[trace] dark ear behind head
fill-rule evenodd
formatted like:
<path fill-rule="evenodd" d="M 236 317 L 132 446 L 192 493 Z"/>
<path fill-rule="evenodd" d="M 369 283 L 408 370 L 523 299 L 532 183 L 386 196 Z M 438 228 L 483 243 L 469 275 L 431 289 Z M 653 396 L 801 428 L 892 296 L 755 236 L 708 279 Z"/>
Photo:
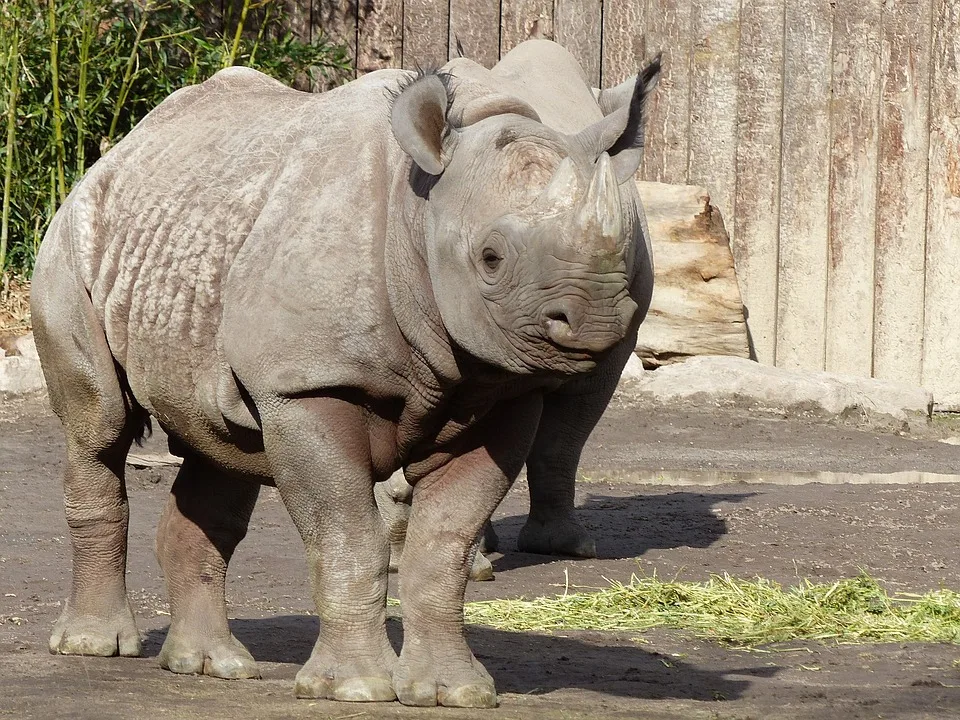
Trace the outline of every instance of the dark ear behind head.
<path fill-rule="evenodd" d="M 576 136 L 578 140 L 588 152 L 597 156 L 606 151 L 611 157 L 618 180 L 622 183 L 632 176 L 638 169 L 642 156 L 646 100 L 656 86 L 661 72 L 662 53 L 658 53 L 655 57 L 637 76 L 629 102 L 625 103 L 609 114 L 602 120 L 586 128 Z"/>
<path fill-rule="evenodd" d="M 444 171 L 443 143 L 450 131 L 447 117 L 450 99 L 446 85 L 437 73 L 425 73 L 401 90 L 394 100 L 391 116 L 391 126 L 397 142 L 422 170 L 432 175 L 439 175 Z"/>

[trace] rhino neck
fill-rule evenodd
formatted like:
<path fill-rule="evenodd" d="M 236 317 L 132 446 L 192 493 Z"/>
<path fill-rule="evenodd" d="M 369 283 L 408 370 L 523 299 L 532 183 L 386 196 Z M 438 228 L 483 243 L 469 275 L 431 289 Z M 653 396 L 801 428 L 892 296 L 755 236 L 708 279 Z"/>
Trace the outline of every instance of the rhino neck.
<path fill-rule="evenodd" d="M 427 263 L 424 230 L 424 217 L 427 200 L 411 188 L 409 159 L 395 175 L 390 193 L 385 250 L 385 277 L 389 301 L 397 324 L 410 349 L 415 372 L 422 392 L 439 397 L 462 381 L 454 346 L 443 324 L 435 298 Z"/>

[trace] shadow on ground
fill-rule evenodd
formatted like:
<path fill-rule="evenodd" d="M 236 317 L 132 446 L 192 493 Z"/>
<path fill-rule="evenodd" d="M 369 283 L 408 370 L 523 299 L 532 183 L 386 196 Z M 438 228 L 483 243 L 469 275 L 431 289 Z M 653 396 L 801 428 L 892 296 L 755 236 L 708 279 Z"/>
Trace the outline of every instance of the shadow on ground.
<path fill-rule="evenodd" d="M 578 509 L 578 517 L 597 542 L 598 559 L 619 559 L 641 557 L 649 550 L 682 547 L 707 548 L 727 533 L 726 521 L 714 513 L 718 503 L 740 503 L 756 494 L 752 492 L 708 495 L 694 492 L 676 492 L 663 495 L 611 496 L 591 493 Z M 517 537 L 526 519 L 525 513 L 496 519 L 492 524 L 499 538 L 498 551 L 506 554 L 492 561 L 496 572 L 556 561 L 555 557 L 516 552 Z"/>
<path fill-rule="evenodd" d="M 582 638 L 530 633 L 512 633 L 481 626 L 470 626 L 466 632 L 471 648 L 495 679 L 498 691 L 519 694 L 543 694 L 562 689 L 586 689 L 595 692 L 639 699 L 729 700 L 740 698 L 749 686 L 751 677 L 773 677 L 780 668 L 767 666 L 715 671 L 701 669 L 677 659 L 646 650 L 630 639 L 620 639 L 612 644 L 609 634 L 594 642 L 584 633 Z M 260 662 L 303 665 L 309 657 L 320 626 L 316 617 L 303 615 L 287 615 L 261 619 L 236 619 L 231 621 L 231 630 Z M 155 657 L 166 635 L 166 629 L 148 631 L 144 645 L 144 654 Z M 402 642 L 402 627 L 399 620 L 391 618 L 387 624 L 390 639 L 398 653 Z M 735 680 L 727 675 L 742 676 Z"/>

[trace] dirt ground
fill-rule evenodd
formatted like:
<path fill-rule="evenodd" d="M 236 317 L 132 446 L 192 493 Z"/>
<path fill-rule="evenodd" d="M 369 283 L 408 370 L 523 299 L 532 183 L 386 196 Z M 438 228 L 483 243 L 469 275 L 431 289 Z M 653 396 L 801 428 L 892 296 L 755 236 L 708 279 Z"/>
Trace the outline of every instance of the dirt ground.
<path fill-rule="evenodd" d="M 793 643 L 751 652 L 731 649 L 676 632 L 520 634 L 471 626 L 468 641 L 497 681 L 502 706 L 493 712 L 403 708 L 397 704 L 357 705 L 295 700 L 292 693 L 293 675 L 308 656 L 317 631 L 299 539 L 274 490 L 264 489 L 248 536 L 233 561 L 228 591 L 233 630 L 260 662 L 264 680 L 232 681 L 174 675 L 160 670 L 155 659 L 169 622 L 162 581 L 151 547 L 156 521 L 175 473 L 173 468 L 129 470 L 128 487 L 132 510 L 128 583 L 145 640 L 144 659 L 57 658 L 46 653 L 47 636 L 69 586 L 69 543 L 59 495 L 63 445 L 58 423 L 38 401 L 0 402 L 0 717 L 109 719 L 152 716 L 175 718 L 571 718 L 951 718 L 960 716 L 960 646 L 909 644 L 840 646 L 833 644 Z M 960 587 L 956 528 L 960 527 L 960 484 L 880 485 L 729 485 L 698 487 L 639 485 L 613 480 L 646 470 L 752 470 L 890 472 L 909 469 L 960 475 L 960 447 L 935 441 L 955 430 L 938 425 L 907 436 L 732 410 L 657 409 L 617 406 L 610 409 L 585 453 L 578 501 L 584 521 L 597 538 L 600 559 L 576 561 L 517 553 L 513 550 L 526 508 L 526 488 L 521 480 L 494 515 L 504 554 L 493 554 L 496 581 L 469 585 L 468 600 L 561 593 L 563 584 L 595 587 L 639 573 L 698 580 L 723 571 L 741 577 L 760 575 L 792 585 L 798 576 L 826 582 L 867 569 L 893 591 Z M 389 629 L 396 644 L 403 634 L 398 618 Z M 157 437 L 149 450 L 163 450 Z"/>

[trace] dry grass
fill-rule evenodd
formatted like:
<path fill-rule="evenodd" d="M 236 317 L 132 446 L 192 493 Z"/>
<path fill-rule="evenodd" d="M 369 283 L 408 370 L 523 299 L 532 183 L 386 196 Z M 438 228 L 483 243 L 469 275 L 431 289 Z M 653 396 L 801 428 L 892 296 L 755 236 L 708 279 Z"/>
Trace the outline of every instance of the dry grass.
<path fill-rule="evenodd" d="M 0 280 L 0 337 L 19 335 L 26 333 L 31 329 L 29 302 L 30 284 L 27 280 L 4 274 Z"/>
<path fill-rule="evenodd" d="M 496 600 L 466 604 L 465 621 L 511 631 L 601 630 L 640 631 L 660 627 L 689 631 L 702 638 L 748 647 L 784 641 L 807 640 L 847 643 L 886 642 L 941 642 L 960 643 L 960 594 L 946 589 L 921 595 L 901 593 L 890 597 L 876 580 L 865 574 L 828 585 L 805 581 L 787 590 L 767 579 L 743 580 L 714 575 L 707 583 L 670 582 L 634 576 L 627 585 L 617 583 L 595 592 L 578 592 L 534 599 Z"/>

